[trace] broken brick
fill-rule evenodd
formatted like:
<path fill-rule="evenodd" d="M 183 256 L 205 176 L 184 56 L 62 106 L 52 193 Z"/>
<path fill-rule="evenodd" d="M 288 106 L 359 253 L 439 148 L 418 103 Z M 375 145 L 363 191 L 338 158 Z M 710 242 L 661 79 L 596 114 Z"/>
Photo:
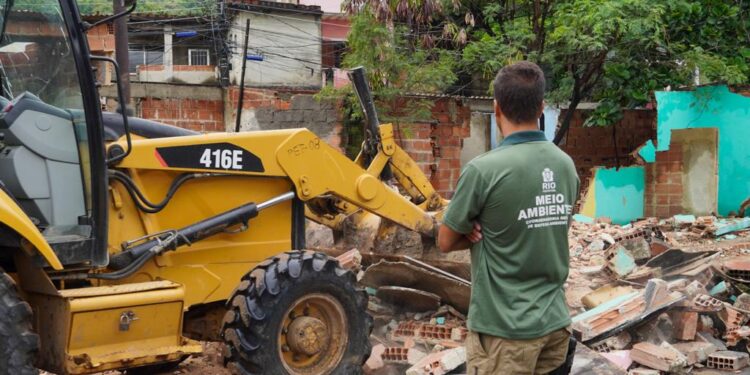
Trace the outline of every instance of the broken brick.
<path fill-rule="evenodd" d="M 377 370 L 383 367 L 384 363 L 382 358 L 382 354 L 383 354 L 385 350 L 385 346 L 383 344 L 379 344 L 372 347 L 371 353 L 369 357 L 365 363 L 364 368 L 365 373 L 369 373 Z"/>
<path fill-rule="evenodd" d="M 688 365 L 705 362 L 708 358 L 708 356 L 718 350 L 716 346 L 710 343 L 702 341 L 691 341 L 687 342 L 680 342 L 671 345 L 686 357 Z"/>
<path fill-rule="evenodd" d="M 710 368 L 724 370 L 739 370 L 747 366 L 750 357 L 747 353 L 731 351 L 717 351 L 708 356 L 707 365 Z"/>
<path fill-rule="evenodd" d="M 630 352 L 626 350 L 618 350 L 620 351 L 615 351 L 607 353 L 601 353 L 601 355 L 622 369 L 626 370 L 632 365 L 633 361 L 630 357 Z"/>
<path fill-rule="evenodd" d="M 382 355 L 382 360 L 387 363 L 398 363 L 414 365 L 427 355 L 427 354 L 413 347 L 386 347 Z"/>
<path fill-rule="evenodd" d="M 342 268 L 353 271 L 360 270 L 362 261 L 362 256 L 357 249 L 352 249 L 340 255 L 336 258 Z"/>
<path fill-rule="evenodd" d="M 702 312 L 717 312 L 724 308 L 724 303 L 717 299 L 705 294 L 699 294 L 694 298 L 692 302 L 694 310 Z"/>
<path fill-rule="evenodd" d="M 631 351 L 631 358 L 635 362 L 648 367 L 662 371 L 673 372 L 677 371 L 686 365 L 687 361 L 681 353 L 667 344 L 660 346 L 647 342 L 642 342 L 634 345 Z"/>
<path fill-rule="evenodd" d="M 698 314 L 695 312 L 680 311 L 670 314 L 674 327 L 674 338 L 685 341 L 690 341 L 694 339 L 697 330 L 698 320 Z"/>

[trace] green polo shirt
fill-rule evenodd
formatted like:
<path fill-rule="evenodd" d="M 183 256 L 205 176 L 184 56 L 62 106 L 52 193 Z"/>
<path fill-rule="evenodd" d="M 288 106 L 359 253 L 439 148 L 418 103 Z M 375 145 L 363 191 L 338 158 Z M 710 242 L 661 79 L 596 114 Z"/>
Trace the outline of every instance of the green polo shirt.
<path fill-rule="evenodd" d="M 509 339 L 529 339 L 541 337 L 571 324 L 563 289 L 569 270 L 568 230 L 573 206 L 578 194 L 579 180 L 571 158 L 552 143 L 540 131 L 523 131 L 509 135 L 499 147 L 475 158 L 464 167 L 454 195 L 445 213 L 443 223 L 457 232 L 466 234 L 472 230 L 474 220 L 482 225 L 483 239 L 471 247 L 472 277 L 472 290 L 468 321 L 469 330 Z"/>

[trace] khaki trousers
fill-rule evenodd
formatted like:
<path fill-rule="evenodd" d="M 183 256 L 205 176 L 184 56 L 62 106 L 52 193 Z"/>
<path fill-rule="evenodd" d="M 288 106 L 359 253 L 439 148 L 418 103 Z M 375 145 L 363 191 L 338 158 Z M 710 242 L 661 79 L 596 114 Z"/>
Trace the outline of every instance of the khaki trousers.
<path fill-rule="evenodd" d="M 467 361 L 468 375 L 527 375 L 546 374 L 558 368 L 565 362 L 568 350 L 570 333 L 565 329 L 561 329 L 542 337 L 528 340 L 518 340 L 506 339 L 470 331 L 466 339 Z"/>

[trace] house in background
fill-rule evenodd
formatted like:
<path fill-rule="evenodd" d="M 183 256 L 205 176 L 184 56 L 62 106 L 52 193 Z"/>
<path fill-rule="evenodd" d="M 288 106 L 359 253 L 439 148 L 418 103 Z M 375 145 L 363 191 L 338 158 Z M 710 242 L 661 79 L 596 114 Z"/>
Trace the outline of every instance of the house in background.
<path fill-rule="evenodd" d="M 250 23 L 247 55 L 255 57 L 253 61 L 247 61 L 247 68 L 245 74 L 245 85 L 249 87 L 270 88 L 293 87 L 303 89 L 320 89 L 323 71 L 322 56 L 321 18 L 323 14 L 319 6 L 301 5 L 293 3 L 258 0 L 231 0 L 226 3 L 226 13 L 230 23 L 226 41 L 231 51 L 229 81 L 230 85 L 239 85 L 242 73 L 243 53 L 246 23 L 248 19 Z"/>
<path fill-rule="evenodd" d="M 178 83 L 208 85 L 217 85 L 219 76 L 217 65 L 220 46 L 217 42 L 217 36 L 221 31 L 214 18 L 206 15 L 197 16 L 177 17 L 166 14 L 139 14 L 132 16 L 128 24 L 129 34 L 129 55 L 131 82 Z"/>
<path fill-rule="evenodd" d="M 322 64 L 324 72 L 324 84 L 328 85 L 332 84 L 336 87 L 343 87 L 349 82 L 345 71 L 341 71 L 343 56 L 347 48 L 347 40 L 351 25 L 350 19 L 348 15 L 342 12 L 340 0 L 300 0 L 300 3 L 306 5 L 318 5 L 323 11 L 321 22 Z"/>

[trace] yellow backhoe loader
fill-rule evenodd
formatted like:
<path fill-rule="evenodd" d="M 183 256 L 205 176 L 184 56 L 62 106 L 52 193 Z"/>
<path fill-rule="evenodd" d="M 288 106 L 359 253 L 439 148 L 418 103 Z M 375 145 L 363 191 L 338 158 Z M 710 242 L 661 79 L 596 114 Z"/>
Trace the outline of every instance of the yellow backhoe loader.
<path fill-rule="evenodd" d="M 368 340 L 372 322 L 366 312 L 367 294 L 356 286 L 354 276 L 325 254 L 305 250 L 305 217 L 336 227 L 350 215 L 376 215 L 428 237 L 434 235 L 436 212 L 446 205 L 414 162 L 394 141 L 391 125 L 379 125 L 361 70 L 352 74 L 368 120 L 367 137 L 358 159 L 351 161 L 300 124 L 301 129 L 225 134 L 202 134 L 117 113 L 102 113 L 92 61 L 112 64 L 119 78 L 118 65 L 109 58 L 90 55 L 85 31 L 135 10 L 134 0 L 127 11 L 91 24 L 82 21 L 75 0 L 0 0 L 0 291 L 0 374 L 34 374 L 39 368 L 58 374 L 87 374 L 116 369 L 145 373 L 165 370 L 202 350 L 198 340 L 224 341 L 227 366 L 241 374 L 358 374 L 371 349 Z M 401 192 L 383 182 L 398 180 Z"/>

